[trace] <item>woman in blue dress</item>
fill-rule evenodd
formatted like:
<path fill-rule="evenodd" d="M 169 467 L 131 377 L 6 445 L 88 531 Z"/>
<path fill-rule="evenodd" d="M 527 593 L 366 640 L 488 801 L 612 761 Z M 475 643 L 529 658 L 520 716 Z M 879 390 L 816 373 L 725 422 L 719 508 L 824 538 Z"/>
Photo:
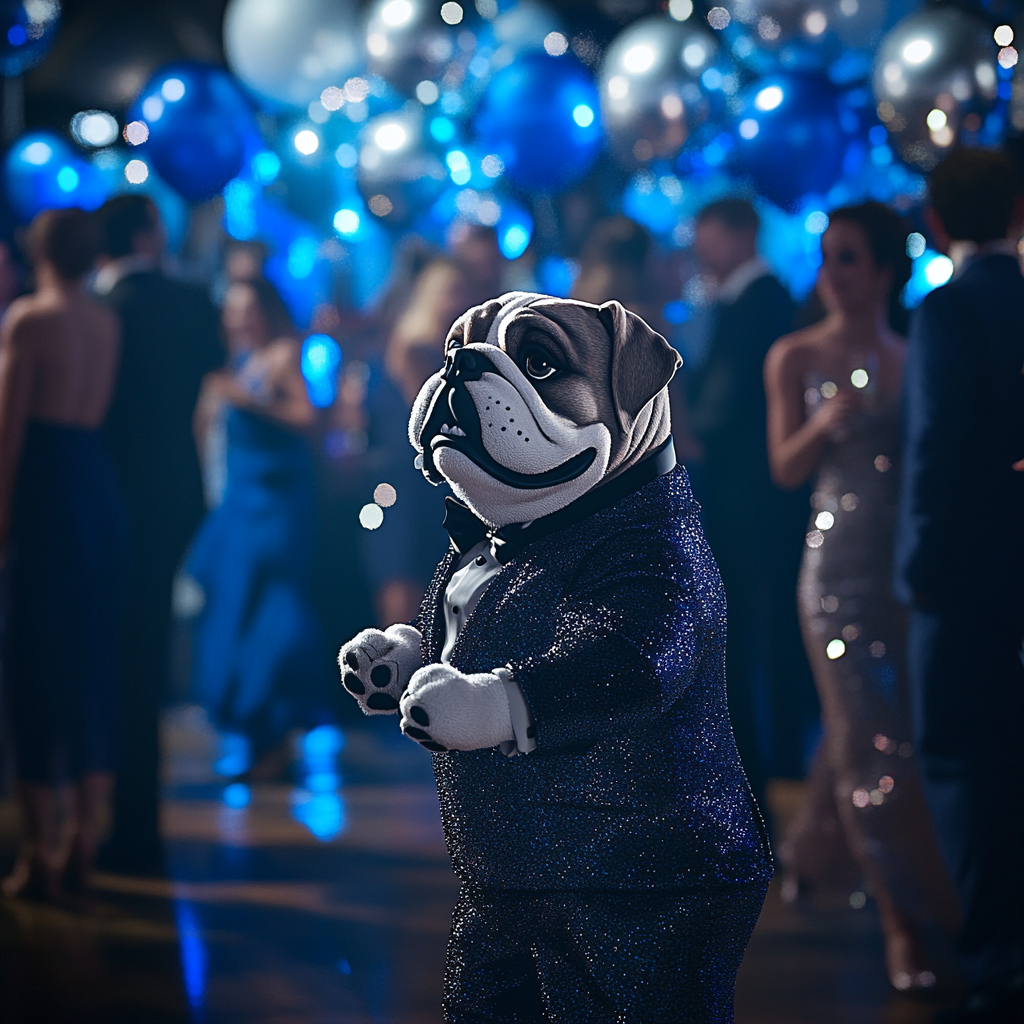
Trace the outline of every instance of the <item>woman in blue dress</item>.
<path fill-rule="evenodd" d="M 112 396 L 120 356 L 121 329 L 116 316 L 89 296 L 82 284 L 96 257 L 98 237 L 92 219 L 80 209 L 40 213 L 29 229 L 28 243 L 38 290 L 12 303 L 0 328 L 0 559 L 6 559 L 10 596 L 3 648 L 4 704 L 13 744 L 17 794 L 24 838 L 15 869 L 3 883 L 4 894 L 56 897 L 63 885 L 84 886 L 90 878 L 116 762 L 121 615 L 127 570 L 128 519 L 101 428 Z M 73 791 L 73 814 L 67 815 L 61 789 Z"/>
<path fill-rule="evenodd" d="M 331 661 L 308 597 L 315 521 L 314 461 L 307 433 L 316 420 L 300 369 L 300 346 L 279 295 L 267 281 L 255 280 L 232 284 L 224 299 L 222 321 L 231 359 L 231 368 L 208 378 L 200 404 L 200 420 L 223 414 L 226 442 L 226 475 L 222 499 L 201 527 L 186 564 L 187 573 L 201 586 L 206 599 L 196 627 L 193 670 L 194 689 L 220 732 L 246 736 L 255 763 L 246 775 L 253 779 L 277 777 L 289 764 L 288 732 L 308 723 L 322 702 L 318 695 L 330 673 Z"/>

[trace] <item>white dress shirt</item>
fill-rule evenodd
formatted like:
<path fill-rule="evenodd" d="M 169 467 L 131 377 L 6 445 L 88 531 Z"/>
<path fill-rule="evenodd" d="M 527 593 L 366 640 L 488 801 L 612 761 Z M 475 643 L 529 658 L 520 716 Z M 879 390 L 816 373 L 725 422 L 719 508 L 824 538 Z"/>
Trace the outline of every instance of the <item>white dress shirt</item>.
<path fill-rule="evenodd" d="M 714 299 L 721 303 L 732 303 L 739 299 L 751 284 L 772 272 L 768 263 L 761 256 L 755 256 L 738 267 L 728 276 L 718 289 Z"/>
<path fill-rule="evenodd" d="M 489 541 L 484 540 L 464 554 L 446 589 L 444 603 L 446 635 L 440 662 L 448 664 L 459 634 L 491 581 L 504 568 L 495 556 Z M 529 707 L 523 694 L 508 668 L 503 666 L 491 670 L 504 685 L 508 699 L 515 741 L 502 742 L 499 749 L 507 756 L 531 752 L 537 745 L 534 725 Z"/>

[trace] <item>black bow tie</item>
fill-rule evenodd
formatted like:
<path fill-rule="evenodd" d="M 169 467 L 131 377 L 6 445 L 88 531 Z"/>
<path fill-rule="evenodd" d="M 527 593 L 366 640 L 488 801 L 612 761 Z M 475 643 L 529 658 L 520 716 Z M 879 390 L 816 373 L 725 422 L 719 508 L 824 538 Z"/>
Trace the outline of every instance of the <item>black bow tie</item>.
<path fill-rule="evenodd" d="M 448 533 L 455 548 L 459 554 L 463 555 L 488 537 L 491 528 L 474 515 L 472 511 L 449 495 L 445 500 L 445 514 L 442 526 Z"/>
<path fill-rule="evenodd" d="M 503 565 L 508 563 L 523 547 L 545 535 L 579 521 L 621 500 L 634 491 L 674 469 L 677 463 L 671 434 L 652 454 L 611 481 L 588 492 L 562 509 L 525 525 L 513 524 L 494 530 L 483 522 L 467 507 L 450 496 L 445 498 L 445 515 L 443 525 L 459 555 L 463 555 L 483 541 L 490 540 L 495 557 Z"/>

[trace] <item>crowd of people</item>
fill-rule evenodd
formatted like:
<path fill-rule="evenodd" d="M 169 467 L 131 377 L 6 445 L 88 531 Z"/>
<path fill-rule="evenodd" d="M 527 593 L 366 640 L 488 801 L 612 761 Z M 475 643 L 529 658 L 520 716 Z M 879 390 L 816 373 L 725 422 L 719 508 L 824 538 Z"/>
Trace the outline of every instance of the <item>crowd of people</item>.
<path fill-rule="evenodd" d="M 1011 160 L 995 151 L 957 150 L 931 175 L 928 231 L 955 264 L 954 278 L 908 317 L 900 299 L 910 275 L 907 221 L 877 201 L 833 210 L 821 241 L 822 263 L 814 293 L 800 310 L 758 252 L 759 216 L 745 198 L 721 198 L 698 215 L 692 253 L 714 297 L 704 356 L 672 383 L 676 454 L 690 471 L 728 599 L 727 675 L 732 726 L 755 797 L 767 816 L 767 777 L 808 773 L 806 804 L 783 835 L 773 826 L 786 900 L 826 900 L 866 883 L 880 910 L 890 982 L 904 992 L 936 984 L 921 931 L 930 918 L 957 932 L 970 1021 L 992 1019 L 1024 994 L 1024 812 L 1018 795 L 1024 778 L 1024 529 L 1024 283 L 1016 241 L 1024 234 L 1024 193 Z M 165 232 L 151 200 L 125 194 L 95 213 L 56 209 L 39 214 L 24 237 L 34 290 L 18 298 L 10 249 L 0 250 L 0 290 L 12 292 L 0 335 L 0 541 L 7 597 L 2 685 L 25 843 L 4 893 L 47 896 L 87 883 L 98 855 L 112 870 L 159 872 L 159 710 L 168 699 L 174 581 L 186 578 L 201 596 L 191 632 L 191 690 L 223 737 L 237 737 L 244 753 L 224 775 L 266 781 L 287 774 L 293 733 L 350 713 L 336 698 L 331 649 L 363 627 L 411 620 L 446 542 L 442 494 L 415 469 L 405 430 L 412 399 L 441 364 L 447 329 L 465 309 L 505 291 L 515 279 L 491 229 L 457 226 L 444 253 L 413 239 L 397 255 L 391 283 L 371 318 L 321 307 L 313 326 L 336 337 L 344 357 L 336 400 L 325 410 L 309 398 L 299 332 L 252 246 L 230 249 L 216 295 L 164 272 Z M 665 333 L 655 247 L 644 229 L 621 215 L 597 221 L 582 247 L 572 297 L 597 304 L 615 297 Z M 392 485 L 380 529 L 361 531 L 356 514 L 379 483 Z M 101 821 L 112 798 L 114 825 L 101 850 Z M 819 705 L 823 735 L 810 747 Z M 74 789 L 70 816 L 60 794 Z"/>

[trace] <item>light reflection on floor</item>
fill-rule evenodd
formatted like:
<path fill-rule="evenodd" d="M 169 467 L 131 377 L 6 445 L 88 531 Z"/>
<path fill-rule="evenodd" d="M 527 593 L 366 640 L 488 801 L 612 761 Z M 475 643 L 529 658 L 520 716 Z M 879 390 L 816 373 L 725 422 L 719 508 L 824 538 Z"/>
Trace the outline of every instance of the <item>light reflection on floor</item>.
<path fill-rule="evenodd" d="M 440 990 L 448 923 L 457 888 L 443 844 L 429 758 L 396 732 L 372 721 L 346 734 L 324 725 L 297 742 L 294 785 L 224 783 L 213 769 L 223 767 L 226 752 L 197 708 L 181 708 L 167 715 L 164 735 L 168 754 L 167 793 L 164 821 L 180 935 L 182 969 L 193 1020 L 219 1024 L 307 1021 L 385 1021 L 399 1024 L 440 1021 Z"/>
<path fill-rule="evenodd" d="M 58 909 L 24 901 L 0 902 L 0 1018 L 6 1024 L 383 1024 L 439 1024 L 444 949 L 457 887 L 444 847 L 428 754 L 399 735 L 392 719 L 364 719 L 342 735 L 330 730 L 311 732 L 302 744 L 295 784 L 229 783 L 212 769 L 225 751 L 198 708 L 176 708 L 164 719 L 166 800 L 163 819 L 170 868 L 168 880 L 102 875 L 95 895 Z M 736 1024 L 925 1024 L 941 1001 L 928 1003 L 892 995 L 885 980 L 877 921 L 872 908 L 826 912 L 794 911 L 781 903 L 774 885 L 739 975 Z M 11 801 L 0 801 L 0 846 L 9 864 L 16 830 Z M 777 820 L 792 812 L 800 787 L 790 784 L 788 801 L 772 800 Z M 940 984 L 949 984 L 948 958 L 939 964 Z"/>

